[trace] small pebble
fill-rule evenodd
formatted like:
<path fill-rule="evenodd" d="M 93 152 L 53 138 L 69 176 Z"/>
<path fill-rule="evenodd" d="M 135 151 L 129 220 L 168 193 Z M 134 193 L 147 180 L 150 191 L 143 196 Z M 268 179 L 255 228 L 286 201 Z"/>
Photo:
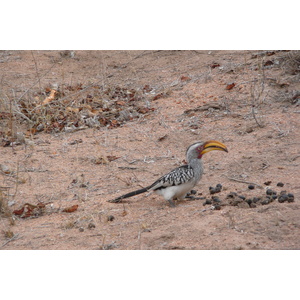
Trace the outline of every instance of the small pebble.
<path fill-rule="evenodd" d="M 92 223 L 92 222 L 88 224 L 88 229 L 92 229 L 96 227 L 94 223 Z"/>
<path fill-rule="evenodd" d="M 247 199 L 246 198 L 245 196 L 241 195 L 238 196 L 238 197 L 243 200 Z"/>
<path fill-rule="evenodd" d="M 266 205 L 270 203 L 270 200 L 268 199 L 266 199 L 261 202 L 262 205 Z"/>
<path fill-rule="evenodd" d="M 111 221 L 110 222 L 114 220 L 116 218 L 112 215 L 108 215 L 110 216 L 107 216 L 107 221 Z"/>
<path fill-rule="evenodd" d="M 291 193 L 290 193 L 286 196 L 288 196 L 288 200 L 287 200 L 290 204 L 290 202 L 294 202 L 294 195 Z"/>
<path fill-rule="evenodd" d="M 282 202 L 288 201 L 288 197 L 287 194 L 283 194 L 279 196 L 278 201 L 280 203 L 284 203 Z"/>
<path fill-rule="evenodd" d="M 81 226 L 79 229 L 80 232 L 83 232 L 84 230 L 83 226 L 82 228 Z"/>
<path fill-rule="evenodd" d="M 250 205 L 252 203 L 252 199 L 247 199 L 246 202 Z"/>
<path fill-rule="evenodd" d="M 208 200 L 207 200 L 202 204 L 205 205 L 211 205 L 212 203 L 212 201 Z"/>
<path fill-rule="evenodd" d="M 248 184 L 248 189 L 252 190 L 256 187 L 254 185 L 250 184 L 249 186 Z"/>
<path fill-rule="evenodd" d="M 219 205 L 215 205 L 214 208 L 216 210 L 220 210 L 221 208 L 221 206 Z"/>
<path fill-rule="evenodd" d="M 216 194 L 217 193 L 221 192 L 221 188 L 220 187 L 216 187 L 214 190 Z"/>
<path fill-rule="evenodd" d="M 215 194 L 216 192 L 217 191 L 213 188 L 209 190 L 210 192 L 210 194 Z"/>
<path fill-rule="evenodd" d="M 264 182 L 265 185 L 269 186 L 272 182 L 273 181 L 268 181 Z"/>
<path fill-rule="evenodd" d="M 284 183 L 280 182 L 278 182 L 277 185 L 279 187 L 283 187 L 284 185 Z"/>
<path fill-rule="evenodd" d="M 255 203 L 257 203 L 260 199 L 257 197 L 255 197 L 251 200 Z"/>
<path fill-rule="evenodd" d="M 270 189 L 267 189 L 266 192 L 267 195 L 272 195 L 273 193 L 274 192 Z"/>
<path fill-rule="evenodd" d="M 212 200 L 215 202 L 220 202 L 222 201 L 218 198 L 220 197 L 214 196 L 213 195 Z"/>
<path fill-rule="evenodd" d="M 230 192 L 227 196 L 227 198 L 233 198 L 238 195 L 237 194 L 236 192 Z"/>

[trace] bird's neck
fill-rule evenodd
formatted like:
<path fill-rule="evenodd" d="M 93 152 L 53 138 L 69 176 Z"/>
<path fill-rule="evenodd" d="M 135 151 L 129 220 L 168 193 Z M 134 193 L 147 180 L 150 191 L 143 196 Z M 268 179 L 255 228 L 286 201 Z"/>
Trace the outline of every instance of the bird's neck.
<path fill-rule="evenodd" d="M 202 160 L 197 158 L 192 158 L 194 159 L 190 159 L 189 164 L 193 169 L 195 178 L 196 180 L 196 182 L 200 180 L 203 173 L 203 167 Z"/>

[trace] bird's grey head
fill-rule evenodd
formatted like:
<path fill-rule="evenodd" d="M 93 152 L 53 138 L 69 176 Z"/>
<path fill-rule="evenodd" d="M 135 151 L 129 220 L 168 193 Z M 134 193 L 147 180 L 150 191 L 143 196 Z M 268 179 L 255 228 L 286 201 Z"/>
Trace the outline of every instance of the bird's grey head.
<path fill-rule="evenodd" d="M 197 142 L 191 145 L 187 148 L 186 155 L 187 161 L 189 162 L 193 159 L 201 159 L 203 155 L 204 154 L 210 151 L 215 150 L 219 150 L 223 151 L 228 152 L 228 151 L 225 145 L 220 142 L 216 141 L 209 141 L 205 142 Z"/>

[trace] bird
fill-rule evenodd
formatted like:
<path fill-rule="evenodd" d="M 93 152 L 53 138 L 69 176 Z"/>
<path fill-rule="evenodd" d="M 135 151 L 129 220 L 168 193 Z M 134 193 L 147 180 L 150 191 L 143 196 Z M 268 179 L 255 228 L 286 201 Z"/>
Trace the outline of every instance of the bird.
<path fill-rule="evenodd" d="M 205 142 L 195 142 L 188 147 L 186 151 L 186 156 L 187 164 L 178 167 L 161 177 L 149 186 L 123 195 L 111 200 L 107 201 L 111 203 L 117 203 L 122 202 L 123 199 L 144 193 L 153 191 L 162 196 L 166 200 L 168 201 L 171 207 L 175 207 L 174 199 L 183 200 L 187 195 L 200 180 L 203 174 L 203 168 L 202 157 L 204 154 L 213 150 L 218 150 L 228 152 L 227 147 L 221 142 L 213 140 L 210 140 Z"/>

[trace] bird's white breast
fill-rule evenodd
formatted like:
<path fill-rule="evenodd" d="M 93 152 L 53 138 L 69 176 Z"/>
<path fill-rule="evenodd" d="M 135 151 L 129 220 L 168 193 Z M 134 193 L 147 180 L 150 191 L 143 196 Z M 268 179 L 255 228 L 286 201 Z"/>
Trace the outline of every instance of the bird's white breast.
<path fill-rule="evenodd" d="M 191 191 L 191 190 L 195 185 L 193 181 L 176 186 L 171 186 L 154 191 L 158 194 L 163 196 L 165 200 L 182 199 L 186 196 L 187 193 Z"/>

